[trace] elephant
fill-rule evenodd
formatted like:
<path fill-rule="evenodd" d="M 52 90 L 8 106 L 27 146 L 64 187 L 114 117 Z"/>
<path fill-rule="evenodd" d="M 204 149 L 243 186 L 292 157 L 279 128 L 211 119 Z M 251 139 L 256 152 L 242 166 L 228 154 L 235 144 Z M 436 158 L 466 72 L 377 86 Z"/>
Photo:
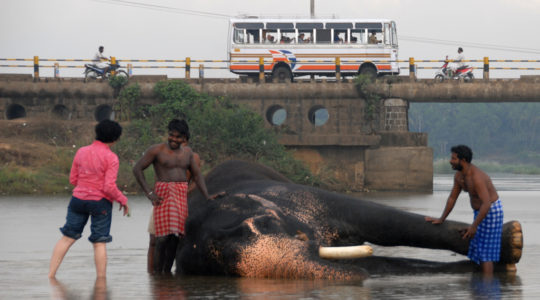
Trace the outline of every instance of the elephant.
<path fill-rule="evenodd" d="M 347 280 L 364 279 L 375 274 L 394 274 L 430 272 L 473 272 L 478 266 L 467 260 L 456 262 L 438 262 L 416 259 L 374 256 L 344 260 L 324 259 L 318 256 L 319 246 L 347 246 L 368 243 L 384 246 L 407 246 L 449 250 L 466 255 L 469 241 L 462 239 L 459 231 L 469 225 L 461 222 L 447 221 L 439 225 L 430 224 L 424 220 L 424 216 L 368 201 L 314 187 L 296 184 L 272 169 L 258 163 L 236 160 L 230 160 L 217 166 L 206 175 L 206 182 L 209 193 L 220 195 L 212 200 L 207 200 L 198 191 L 189 196 L 189 216 L 186 222 L 186 235 L 177 249 L 176 258 L 177 273 L 197 275 L 217 275 L 264 278 L 321 279 Z M 504 223 L 500 262 L 496 264 L 496 270 L 515 267 L 521 256 L 522 242 L 521 226 L 516 220 Z"/>

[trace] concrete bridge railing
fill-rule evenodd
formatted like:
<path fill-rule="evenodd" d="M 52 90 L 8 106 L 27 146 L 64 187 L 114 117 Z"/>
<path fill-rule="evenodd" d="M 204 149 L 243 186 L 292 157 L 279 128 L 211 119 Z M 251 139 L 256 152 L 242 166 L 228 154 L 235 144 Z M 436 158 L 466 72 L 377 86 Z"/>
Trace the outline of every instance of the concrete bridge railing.
<path fill-rule="evenodd" d="M 218 70 L 223 73 L 229 70 L 229 64 L 235 60 L 193 59 L 189 56 L 184 59 L 129 59 L 112 57 L 111 60 L 120 63 L 122 67 L 126 69 L 129 75 L 142 75 L 147 70 L 178 70 L 177 77 L 183 77 L 187 79 L 194 77 L 202 78 L 209 77 L 205 72 Z M 62 78 L 60 69 L 84 69 L 84 64 L 94 62 L 90 59 L 43 58 L 36 56 L 32 58 L 0 58 L 0 74 L 5 70 L 23 70 L 19 73 L 33 74 L 35 80 L 39 80 L 42 76 L 41 69 L 51 69 L 54 78 Z M 482 78 L 488 81 L 490 77 L 490 71 L 495 70 L 531 72 L 529 71 L 539 71 L 540 67 L 537 67 L 540 60 L 504 59 L 491 59 L 487 56 L 480 59 L 463 60 L 477 70 L 482 70 Z M 375 63 L 399 63 L 401 72 L 413 79 L 417 79 L 418 70 L 433 69 L 439 69 L 444 60 L 417 59 L 411 57 L 406 60 L 371 60 Z M 342 78 L 340 69 L 341 63 L 366 62 L 339 57 L 334 59 L 317 61 L 317 63 L 328 63 L 336 65 L 334 75 L 338 80 Z M 263 65 L 273 63 L 273 61 L 261 57 L 255 60 L 241 61 L 259 65 L 260 74 L 254 74 L 261 81 L 266 76 Z M 297 63 L 313 61 L 296 60 Z M 493 64 L 504 65 L 506 66 L 493 66 Z M 192 74 L 195 69 L 199 74 Z M 433 62 L 440 65 L 432 66 Z M 516 63 L 522 66 L 515 67 Z M 140 70 L 135 74 L 135 70 Z"/>

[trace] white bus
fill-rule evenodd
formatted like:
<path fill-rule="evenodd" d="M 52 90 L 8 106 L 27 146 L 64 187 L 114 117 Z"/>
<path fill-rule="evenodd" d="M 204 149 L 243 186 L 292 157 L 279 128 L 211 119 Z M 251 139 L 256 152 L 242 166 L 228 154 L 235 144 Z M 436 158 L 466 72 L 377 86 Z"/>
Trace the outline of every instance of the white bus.
<path fill-rule="evenodd" d="M 395 21 L 383 19 L 278 19 L 244 18 L 244 19 L 230 19 L 228 50 L 229 48 L 230 71 L 237 74 L 255 76 L 259 73 L 259 58 L 264 58 L 264 74 L 283 80 L 305 75 L 336 76 L 336 58 L 340 58 L 340 71 L 342 76 L 365 74 L 372 76 L 391 74 L 399 74 L 398 55 L 398 43 Z"/>

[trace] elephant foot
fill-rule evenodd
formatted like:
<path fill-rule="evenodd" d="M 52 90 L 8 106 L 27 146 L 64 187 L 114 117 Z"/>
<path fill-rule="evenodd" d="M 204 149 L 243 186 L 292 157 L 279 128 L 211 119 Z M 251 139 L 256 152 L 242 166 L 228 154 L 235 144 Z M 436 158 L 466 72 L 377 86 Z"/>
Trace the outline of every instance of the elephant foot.
<path fill-rule="evenodd" d="M 507 272 L 516 272 L 517 270 L 516 265 L 519 261 L 522 255 L 523 243 L 523 236 L 521 224 L 517 221 L 511 221 L 503 224 L 503 229 L 501 245 L 501 254 L 499 264 L 504 265 Z"/>

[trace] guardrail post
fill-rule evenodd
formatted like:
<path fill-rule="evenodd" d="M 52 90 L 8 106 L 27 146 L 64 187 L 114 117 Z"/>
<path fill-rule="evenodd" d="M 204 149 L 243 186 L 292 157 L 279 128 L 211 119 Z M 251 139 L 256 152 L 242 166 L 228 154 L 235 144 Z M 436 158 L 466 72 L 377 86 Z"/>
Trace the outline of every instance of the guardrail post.
<path fill-rule="evenodd" d="M 265 82 L 264 65 L 264 59 L 265 58 L 261 57 L 259 59 L 259 81 L 260 83 L 264 83 Z"/>
<path fill-rule="evenodd" d="M 413 57 L 410 57 L 409 60 L 409 76 L 411 80 L 416 80 L 416 71 L 415 62 Z"/>
<path fill-rule="evenodd" d="M 116 59 L 115 57 L 111 57 L 111 65 L 116 65 Z M 116 72 L 113 67 L 110 71 L 111 71 L 110 74 L 111 72 L 111 76 L 115 76 L 116 74 Z"/>
<path fill-rule="evenodd" d="M 190 57 L 186 57 L 185 66 L 185 77 L 186 79 L 190 79 L 190 74 L 191 62 Z"/>
<path fill-rule="evenodd" d="M 490 80 L 489 79 L 489 59 L 488 57 L 484 57 L 484 61 L 483 74 L 483 79 L 486 81 Z"/>
<path fill-rule="evenodd" d="M 340 57 L 336 57 L 335 60 L 335 64 L 336 78 L 337 82 L 339 82 L 341 81 L 340 64 Z"/>
<path fill-rule="evenodd" d="M 129 77 L 131 77 L 132 76 L 132 72 L 133 68 L 131 63 L 127 65 L 128 78 Z"/>
<path fill-rule="evenodd" d="M 39 58 L 38 56 L 34 56 L 34 81 L 39 81 Z"/>
<path fill-rule="evenodd" d="M 54 77 L 55 79 L 59 79 L 59 65 L 56 61 L 54 65 Z"/>

